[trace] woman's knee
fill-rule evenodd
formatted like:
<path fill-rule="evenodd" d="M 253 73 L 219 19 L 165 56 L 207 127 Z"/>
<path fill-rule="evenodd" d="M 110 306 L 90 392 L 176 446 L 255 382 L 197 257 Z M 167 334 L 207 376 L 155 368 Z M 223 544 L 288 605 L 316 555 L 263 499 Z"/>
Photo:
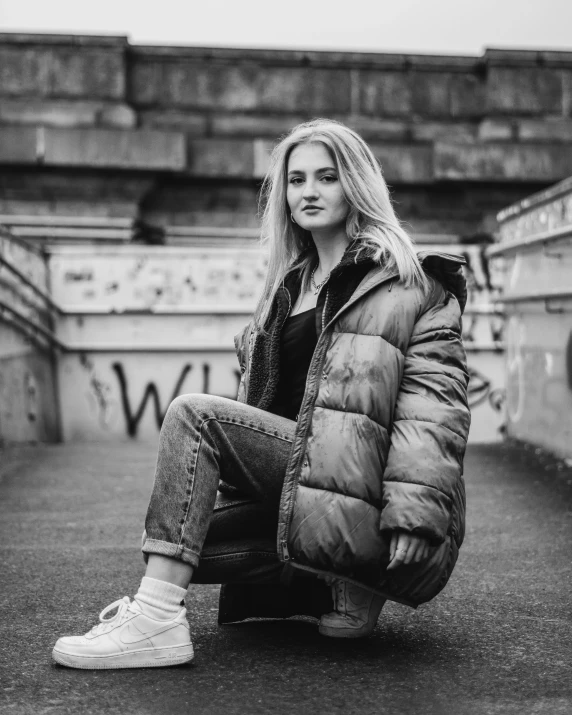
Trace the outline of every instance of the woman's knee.
<path fill-rule="evenodd" d="M 189 393 L 177 396 L 170 404 L 167 412 L 166 419 L 173 418 L 181 418 L 186 419 L 192 414 L 204 420 L 217 416 L 217 404 L 224 399 L 216 396 L 199 393 Z"/>

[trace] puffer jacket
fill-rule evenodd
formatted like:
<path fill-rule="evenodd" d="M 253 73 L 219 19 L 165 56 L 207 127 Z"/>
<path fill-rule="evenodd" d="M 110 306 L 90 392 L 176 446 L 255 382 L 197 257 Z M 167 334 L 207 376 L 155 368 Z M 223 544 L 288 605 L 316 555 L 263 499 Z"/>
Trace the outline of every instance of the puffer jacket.
<path fill-rule="evenodd" d="M 444 587 L 454 567 L 464 535 L 465 511 L 463 460 L 470 422 L 467 394 L 468 375 L 461 337 L 461 315 L 467 297 L 460 256 L 424 251 L 418 255 L 431 284 L 428 293 L 406 286 L 381 266 L 371 263 L 353 268 L 349 249 L 318 298 L 317 312 L 321 330 L 309 370 L 282 493 L 277 534 L 279 558 L 291 567 L 348 580 L 393 600 L 414 606 L 431 599 Z M 257 343 L 276 343 L 276 334 L 256 332 L 252 322 L 234 339 L 242 373 L 237 400 L 269 409 L 272 399 L 265 386 L 277 382 L 267 378 L 274 368 L 267 363 L 270 352 L 257 350 Z M 396 528 L 428 539 L 432 548 L 429 560 L 388 571 L 390 536 Z M 293 302 L 286 283 L 276 296 L 271 315 L 279 332 Z M 358 272 L 359 284 L 347 295 L 352 270 Z"/>

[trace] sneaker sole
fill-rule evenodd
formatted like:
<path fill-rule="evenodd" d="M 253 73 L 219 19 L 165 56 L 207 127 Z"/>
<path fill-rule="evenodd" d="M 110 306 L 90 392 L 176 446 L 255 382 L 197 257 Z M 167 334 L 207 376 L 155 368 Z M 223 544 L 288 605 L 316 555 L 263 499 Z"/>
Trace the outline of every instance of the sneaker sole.
<path fill-rule="evenodd" d="M 161 667 L 167 667 L 189 663 L 194 660 L 194 653 L 192 645 L 157 649 L 149 649 L 128 652 L 111 656 L 83 656 L 70 654 L 54 649 L 51 656 L 58 664 L 77 669 L 115 669 Z"/>
<path fill-rule="evenodd" d="M 369 627 L 358 629 L 352 629 L 335 627 L 331 627 L 320 625 L 318 628 L 319 633 L 324 636 L 335 638 L 354 638 L 354 639 L 366 637 L 372 634 L 374 629 Z"/>

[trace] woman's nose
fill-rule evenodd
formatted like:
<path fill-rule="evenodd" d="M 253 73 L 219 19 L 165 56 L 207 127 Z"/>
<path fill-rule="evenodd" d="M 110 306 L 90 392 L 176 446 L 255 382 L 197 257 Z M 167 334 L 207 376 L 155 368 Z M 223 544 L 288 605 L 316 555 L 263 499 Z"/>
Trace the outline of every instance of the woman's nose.
<path fill-rule="evenodd" d="M 308 182 L 304 187 L 303 198 L 308 201 L 317 198 L 318 192 L 316 185 L 312 183 Z"/>

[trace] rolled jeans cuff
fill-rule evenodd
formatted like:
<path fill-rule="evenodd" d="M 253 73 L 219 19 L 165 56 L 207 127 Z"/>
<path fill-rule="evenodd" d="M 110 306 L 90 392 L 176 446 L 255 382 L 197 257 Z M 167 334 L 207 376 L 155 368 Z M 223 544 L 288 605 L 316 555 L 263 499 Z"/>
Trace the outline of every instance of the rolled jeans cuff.
<path fill-rule="evenodd" d="M 167 557 L 173 558 L 184 562 L 190 565 L 194 568 L 198 567 L 200 556 L 195 552 L 181 545 L 177 545 L 172 543 L 159 540 L 146 538 L 142 546 L 142 551 L 144 555 L 153 554 L 161 555 Z M 146 562 L 147 560 L 144 556 Z"/>

